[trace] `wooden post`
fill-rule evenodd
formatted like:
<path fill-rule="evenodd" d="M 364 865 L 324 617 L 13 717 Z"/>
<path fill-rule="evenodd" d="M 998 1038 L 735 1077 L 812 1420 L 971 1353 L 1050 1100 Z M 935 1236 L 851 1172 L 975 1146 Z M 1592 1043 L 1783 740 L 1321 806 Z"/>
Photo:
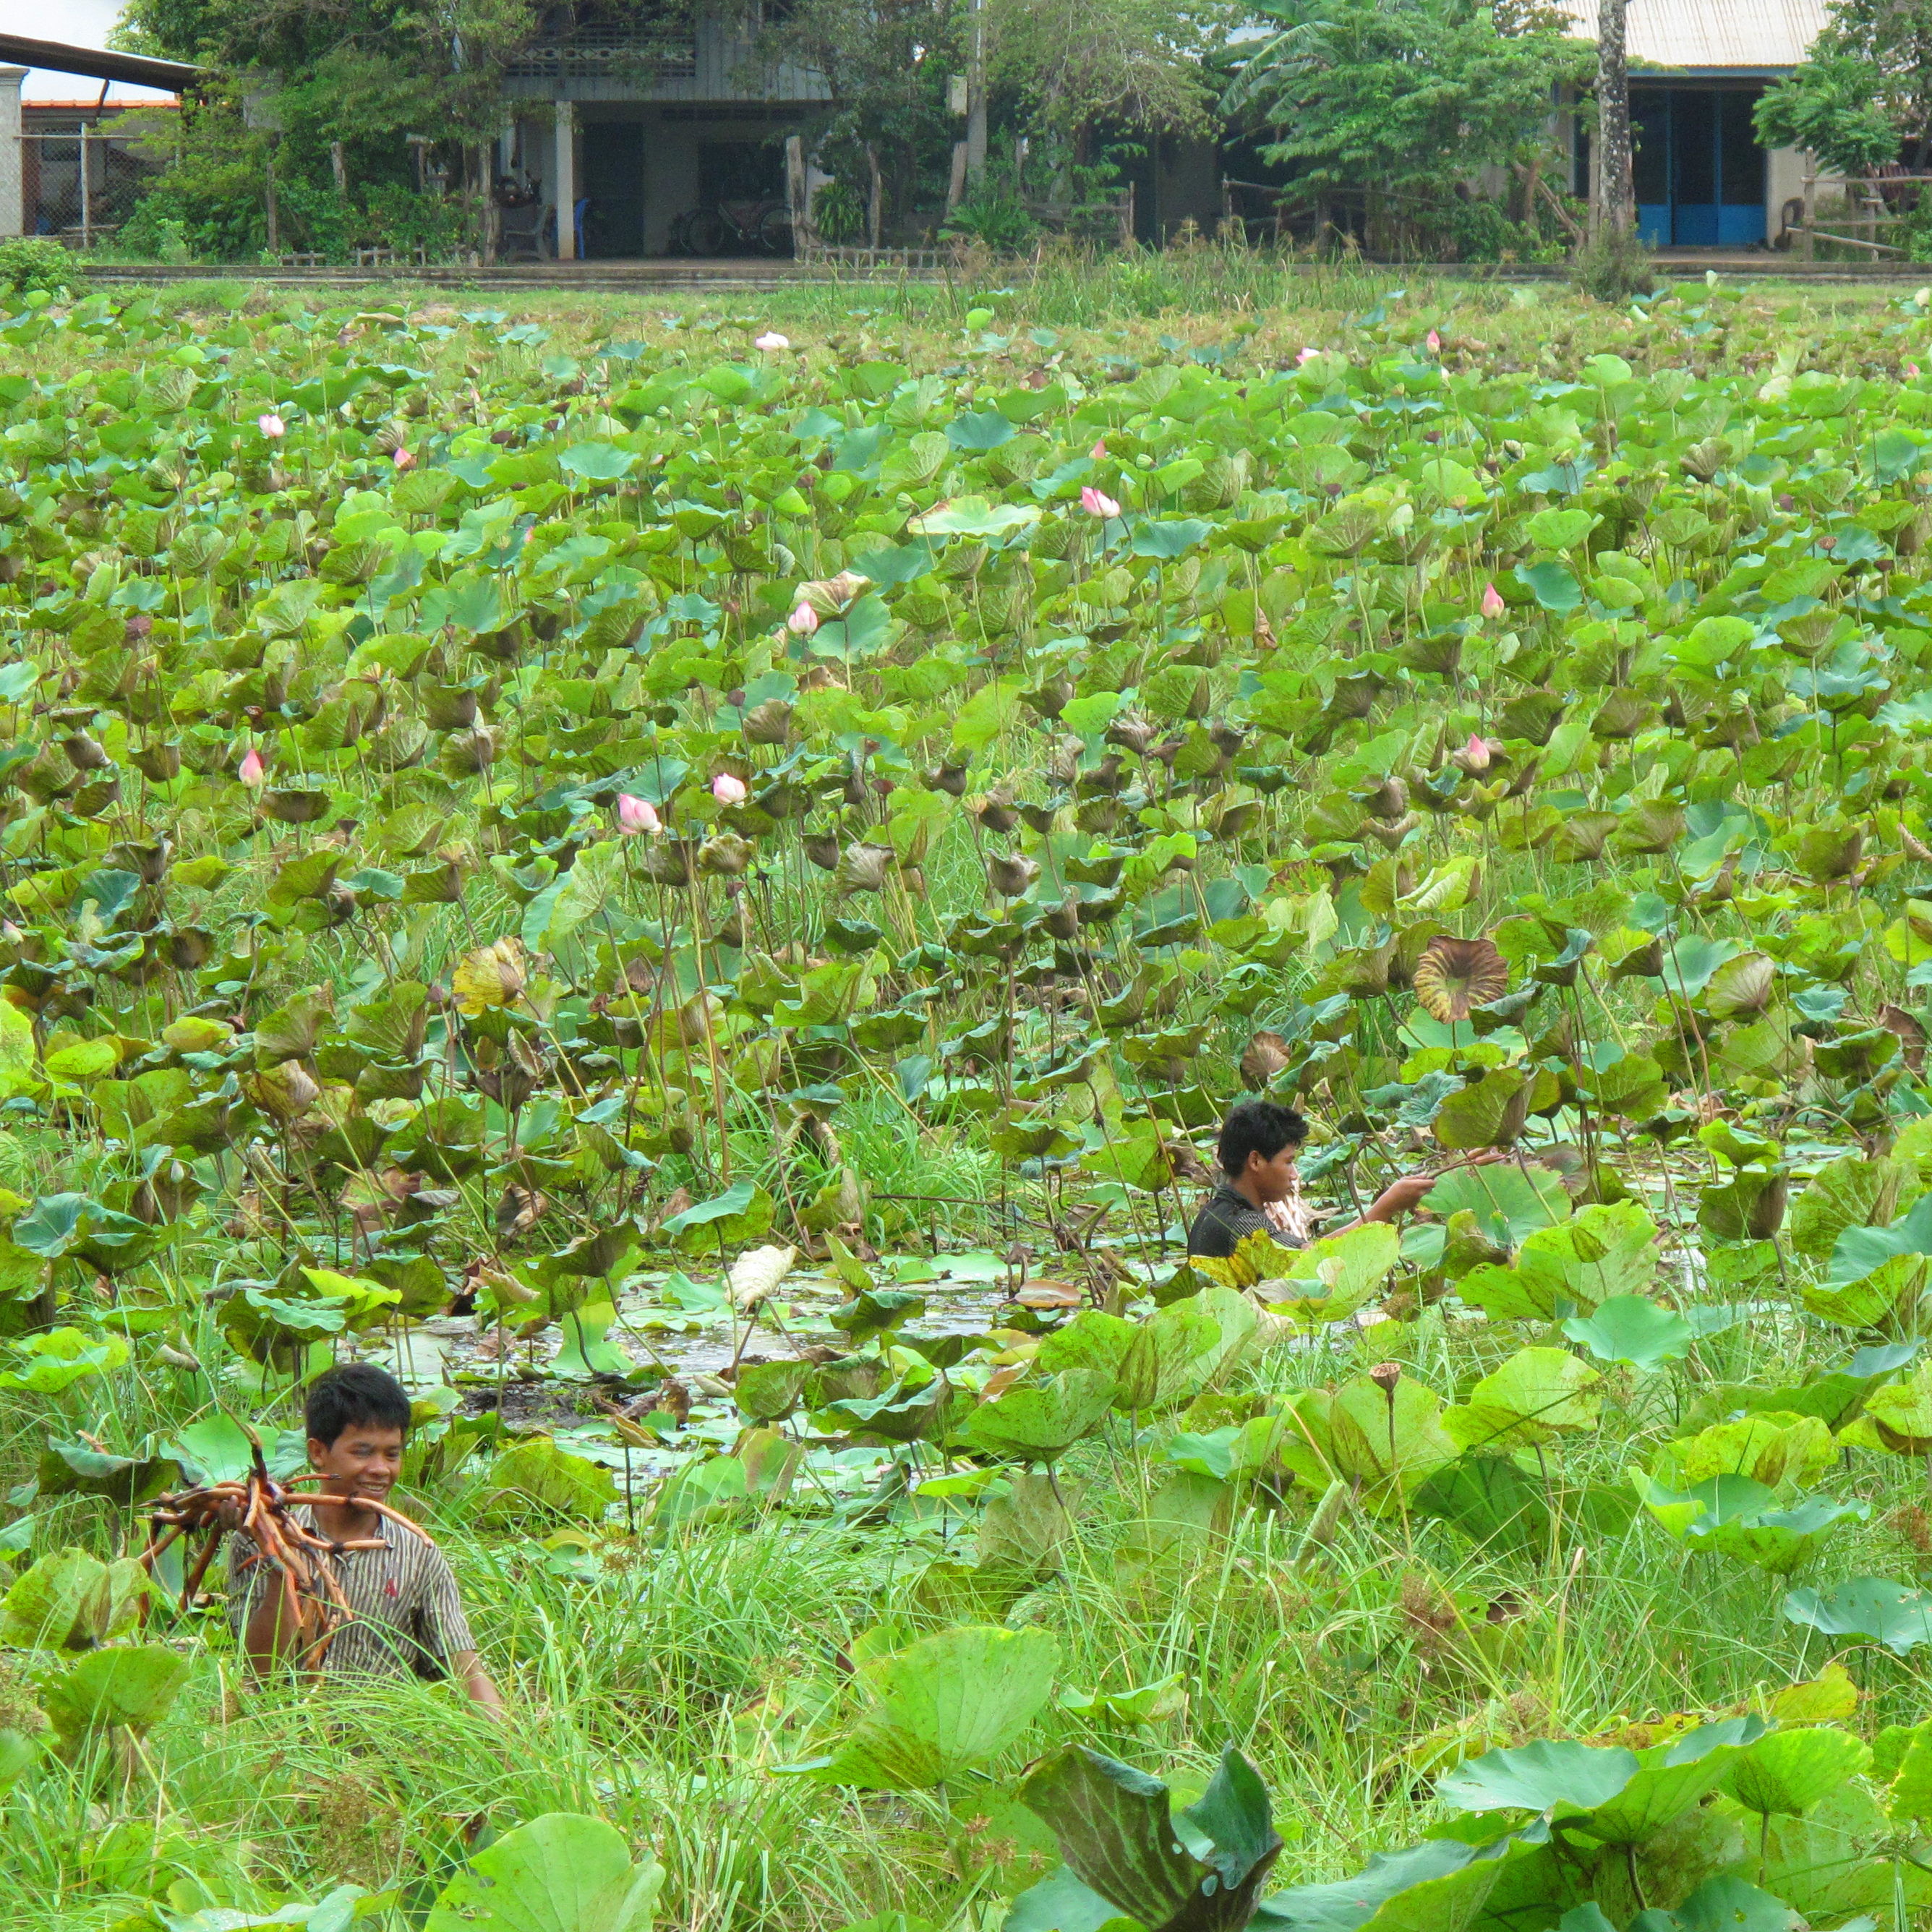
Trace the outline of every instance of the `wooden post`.
<path fill-rule="evenodd" d="M 864 147 L 869 172 L 868 206 L 868 246 L 875 251 L 880 246 L 883 207 L 883 179 L 881 167 L 876 149 L 869 142 Z"/>
<path fill-rule="evenodd" d="M 1801 259 L 1808 263 L 1815 260 L 1815 246 L 1814 236 L 1816 178 L 1814 173 L 1807 172 L 1802 180 L 1803 212 L 1800 248 Z"/>
<path fill-rule="evenodd" d="M 566 98 L 556 102 L 555 152 L 555 200 L 556 211 L 556 251 L 559 261 L 576 260 L 574 206 L 576 199 L 575 118 L 574 100 Z"/>
<path fill-rule="evenodd" d="M 964 197 L 968 176 L 969 153 L 968 144 L 962 140 L 954 142 L 946 202 L 946 212 L 949 214 L 958 206 Z"/>
<path fill-rule="evenodd" d="M 344 145 L 339 139 L 329 143 L 329 153 L 334 187 L 338 196 L 346 202 L 348 194 Z"/>
<path fill-rule="evenodd" d="M 788 136 L 784 141 L 785 184 L 794 258 L 802 259 L 807 254 L 811 238 L 806 168 L 802 136 Z"/>
<path fill-rule="evenodd" d="M 278 208 L 275 164 L 277 140 L 272 135 L 268 141 L 265 180 L 267 250 L 272 255 L 278 255 L 280 248 Z"/>
<path fill-rule="evenodd" d="M 82 246 L 84 251 L 92 248 L 92 206 L 88 122 L 83 118 L 79 125 L 79 190 Z"/>

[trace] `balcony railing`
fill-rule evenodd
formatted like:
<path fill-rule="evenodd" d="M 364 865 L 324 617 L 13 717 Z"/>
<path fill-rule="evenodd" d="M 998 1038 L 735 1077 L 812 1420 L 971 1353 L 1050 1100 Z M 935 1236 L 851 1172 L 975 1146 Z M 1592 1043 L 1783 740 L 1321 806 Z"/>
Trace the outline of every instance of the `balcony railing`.
<path fill-rule="evenodd" d="M 565 38 L 525 47 L 506 64 L 508 76 L 544 80 L 649 78 L 665 80 L 689 80 L 697 77 L 697 50 L 692 40 L 643 35 L 620 22 L 583 25 Z"/>

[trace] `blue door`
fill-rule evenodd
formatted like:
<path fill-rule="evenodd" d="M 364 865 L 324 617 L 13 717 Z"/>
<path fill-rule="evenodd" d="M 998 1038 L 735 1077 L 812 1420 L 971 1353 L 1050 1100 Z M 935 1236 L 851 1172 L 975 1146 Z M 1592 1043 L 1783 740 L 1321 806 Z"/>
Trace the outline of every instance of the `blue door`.
<path fill-rule="evenodd" d="M 1640 236 L 1649 246 L 1742 247 L 1765 240 L 1765 155 L 1753 129 L 1755 88 L 1636 87 L 1631 90 L 1634 179 Z"/>

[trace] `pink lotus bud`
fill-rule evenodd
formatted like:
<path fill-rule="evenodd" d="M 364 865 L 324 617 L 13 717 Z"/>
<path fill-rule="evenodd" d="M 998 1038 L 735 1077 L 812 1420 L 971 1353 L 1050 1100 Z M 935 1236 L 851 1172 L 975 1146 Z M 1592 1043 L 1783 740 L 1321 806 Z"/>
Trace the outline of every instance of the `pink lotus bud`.
<path fill-rule="evenodd" d="M 1486 771 L 1491 764 L 1493 748 L 1490 742 L 1473 732 L 1466 746 L 1451 755 L 1452 761 L 1467 772 L 1474 775 Z"/>
<path fill-rule="evenodd" d="M 257 428 L 263 436 L 272 440 L 278 440 L 286 436 L 286 427 L 284 420 L 278 414 L 267 412 L 257 418 Z"/>
<path fill-rule="evenodd" d="M 658 812 L 649 802 L 632 794 L 620 794 L 616 800 L 616 817 L 619 831 L 628 835 L 661 833 L 664 827 Z"/>
<path fill-rule="evenodd" d="M 730 773 L 720 773 L 712 780 L 710 789 L 714 797 L 721 803 L 728 806 L 742 803 L 748 796 L 748 788 L 745 782 Z"/>
<path fill-rule="evenodd" d="M 251 746 L 241 760 L 236 772 L 239 781 L 248 788 L 258 788 L 265 782 L 266 774 L 266 765 L 258 751 Z"/>
<path fill-rule="evenodd" d="M 1502 614 L 1506 608 L 1505 602 L 1492 581 L 1486 585 L 1480 602 L 1480 610 L 1484 619 L 1493 619 Z"/>
<path fill-rule="evenodd" d="M 1437 331 L 1432 328 L 1428 333 L 1426 339 L 1427 348 L 1432 355 L 1439 353 L 1442 345 L 1440 336 Z"/>
<path fill-rule="evenodd" d="M 1304 346 L 1299 351 L 1297 358 L 1298 366 L 1303 366 L 1320 354 L 1319 350 L 1312 346 Z"/>
<path fill-rule="evenodd" d="M 1913 362 L 1908 361 L 1904 364 L 1904 373 L 1910 378 L 1917 379 L 1921 373 L 1918 365 Z"/>
<path fill-rule="evenodd" d="M 1105 519 L 1117 518 L 1120 514 L 1120 506 L 1118 502 L 1090 484 L 1082 488 L 1080 500 L 1082 508 L 1090 514 Z"/>
<path fill-rule="evenodd" d="M 821 621 L 817 612 L 808 602 L 801 599 L 792 611 L 787 621 L 788 628 L 796 634 L 809 636 L 816 632 Z"/>
<path fill-rule="evenodd" d="M 1100 439 L 1093 446 L 1090 453 L 1090 458 L 1096 461 L 1105 460 L 1108 454 L 1104 439 Z"/>
<path fill-rule="evenodd" d="M 399 472 L 406 472 L 415 466 L 416 460 L 415 455 L 406 448 L 399 448 L 394 452 L 392 460 L 395 469 Z"/>
<path fill-rule="evenodd" d="M 754 346 L 761 351 L 774 352 L 788 349 L 790 346 L 788 338 L 775 332 L 767 332 L 756 338 Z"/>

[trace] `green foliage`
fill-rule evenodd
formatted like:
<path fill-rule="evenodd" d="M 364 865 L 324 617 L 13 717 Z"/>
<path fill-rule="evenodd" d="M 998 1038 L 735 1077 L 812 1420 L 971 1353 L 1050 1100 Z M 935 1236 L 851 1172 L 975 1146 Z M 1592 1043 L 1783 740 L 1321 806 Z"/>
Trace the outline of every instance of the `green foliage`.
<path fill-rule="evenodd" d="M 0 292 L 10 300 L 34 292 L 56 297 L 69 296 L 85 286 L 85 271 L 82 264 L 59 242 L 46 237 L 20 236 L 0 242 Z"/>
<path fill-rule="evenodd" d="M 444 1888 L 426 1920 L 427 1932 L 649 1932 L 664 1870 L 648 1853 L 636 1864 L 622 1834 L 601 1819 L 568 1814 L 549 1814 L 518 1826 L 476 1852 L 466 1869 Z"/>
<path fill-rule="evenodd" d="M 1873 64 L 1855 56 L 1842 54 L 1809 59 L 1765 92 L 1755 108 L 1754 127 L 1758 140 L 1767 147 L 1789 147 L 1812 151 L 1825 168 L 1848 175 L 1866 175 L 1898 158 L 1901 132 L 1885 108 L 1880 75 Z"/>
<path fill-rule="evenodd" d="M 1316 8 L 1277 0 L 1263 10 L 1279 26 L 1244 59 L 1228 104 L 1250 112 L 1276 136 L 1267 151 L 1272 160 L 1296 163 L 1308 182 L 1354 188 L 1364 181 L 1432 194 L 1444 178 L 1468 176 L 1540 142 L 1552 87 L 1584 78 L 1594 58 L 1587 46 L 1547 25 L 1505 34 L 1490 12 L 1448 0 L 1406 0 L 1394 7 L 1357 0 Z"/>
<path fill-rule="evenodd" d="M 0 1382 L 9 1670 L 0 1672 L 0 1888 L 48 1932 L 151 1919 L 372 1921 L 492 1910 L 524 1882 L 476 1876 L 520 1820 L 602 1814 L 617 1837 L 521 1856 L 540 1924 L 592 1895 L 632 1916 L 644 1844 L 657 1847 L 664 1922 L 1092 1924 L 1141 1911 L 1339 1927 L 1666 1926 L 1923 1912 L 1927 1754 L 1910 1672 L 1923 1643 L 1926 1081 L 1916 1061 L 1932 940 L 1924 466 L 1923 302 L 1807 307 L 1802 327 L 1708 282 L 1612 314 L 1557 294 L 1310 279 L 1336 306 L 1288 310 L 1248 262 L 1175 255 L 984 291 L 801 290 L 662 319 L 554 304 L 538 322 L 472 310 L 100 295 L 6 320 L 0 688 Z M 394 1364 L 415 1400 L 404 1501 L 447 1549 L 508 1714 L 485 1742 L 454 1684 L 252 1690 L 190 1537 L 138 1576 L 141 1506 L 168 1488 L 300 1463 L 302 1390 L 338 1352 Z M 1305 1247 L 1256 1238 L 1222 1265 L 1177 1252 L 1228 1097 L 1246 1085 L 1303 1108 Z M 1087 1778 L 1066 1876 L 1017 1784 L 1084 1750 L 1171 1768 L 1172 1791 Z M 1233 1761 L 1210 1799 L 1202 1779 L 1232 1736 L 1282 1794 L 1271 1813 Z M 1456 1142 L 1503 1150 L 1423 1185 L 1383 1190 Z M 1102 1826 L 1147 1883 L 1102 1890 Z M 1212 288 L 1201 319 L 1136 316 Z"/>

